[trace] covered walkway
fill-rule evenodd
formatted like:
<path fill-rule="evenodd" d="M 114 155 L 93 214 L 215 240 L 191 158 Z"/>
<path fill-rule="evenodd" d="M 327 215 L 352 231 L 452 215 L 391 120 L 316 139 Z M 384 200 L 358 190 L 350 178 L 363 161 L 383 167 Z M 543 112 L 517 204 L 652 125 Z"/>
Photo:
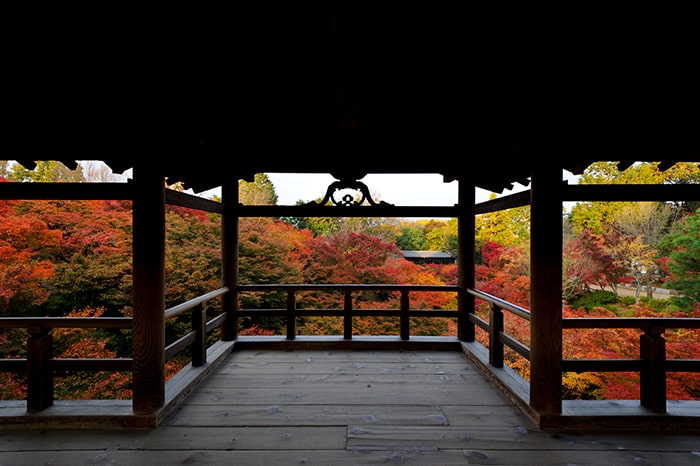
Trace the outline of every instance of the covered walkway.
<path fill-rule="evenodd" d="M 463 352 L 448 350 L 395 350 L 303 349 L 286 351 L 251 347 L 233 352 L 157 429 L 99 429 L 75 431 L 71 429 L 37 430 L 0 430 L 0 464 L 16 465 L 57 464 L 150 464 L 223 464 L 268 465 L 319 464 L 350 465 L 384 463 L 410 464 L 579 465 L 700 464 L 700 442 L 696 434 L 665 433 L 658 430 L 603 431 L 543 430 L 536 428 L 520 410 Z"/>

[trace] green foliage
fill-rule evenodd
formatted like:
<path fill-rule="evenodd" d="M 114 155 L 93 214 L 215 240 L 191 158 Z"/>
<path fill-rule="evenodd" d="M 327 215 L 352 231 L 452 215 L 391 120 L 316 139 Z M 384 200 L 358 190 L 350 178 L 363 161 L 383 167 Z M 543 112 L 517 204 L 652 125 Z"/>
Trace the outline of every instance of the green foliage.
<path fill-rule="evenodd" d="M 278 199 L 275 189 L 267 174 L 262 173 L 254 174 L 254 182 L 248 182 L 243 180 L 239 181 L 239 202 L 248 205 L 277 205 Z"/>
<path fill-rule="evenodd" d="M 500 244 L 504 246 L 516 246 L 522 248 L 528 247 L 530 238 L 530 211 L 529 207 L 520 207 L 483 214 L 475 216 L 475 237 L 477 245 L 482 245 L 488 242 L 492 242 Z"/>
<path fill-rule="evenodd" d="M 667 252 L 670 259 L 667 263 L 669 276 L 664 283 L 665 288 L 681 291 L 681 295 L 670 298 L 674 304 L 687 311 L 691 310 L 700 299 L 700 210 L 692 215 L 688 215 L 673 225 L 673 230 L 666 235 L 662 241 L 660 249 Z"/>
<path fill-rule="evenodd" d="M 636 299 L 632 296 L 621 296 L 619 299 L 620 304 L 622 304 L 626 306 L 630 306 L 636 304 Z"/>
<path fill-rule="evenodd" d="M 573 309 L 583 308 L 590 313 L 595 307 L 602 307 L 609 308 L 610 305 L 618 303 L 619 299 L 615 293 L 613 292 L 602 290 L 596 290 L 585 294 L 570 301 L 569 304 Z"/>
<path fill-rule="evenodd" d="M 78 165 L 75 170 L 71 170 L 61 163 L 56 161 L 38 161 L 35 168 L 30 170 L 18 163 L 13 164 L 9 173 L 8 179 L 15 181 L 28 182 L 81 182 L 85 181 L 82 171 L 82 167 Z"/>
<path fill-rule="evenodd" d="M 452 219 L 448 221 L 443 221 L 431 220 L 425 224 L 424 231 L 425 240 L 423 249 L 433 251 L 441 251 L 450 253 L 456 257 L 458 244 L 457 219 Z"/>
<path fill-rule="evenodd" d="M 404 224 L 400 229 L 396 242 L 397 247 L 402 250 L 423 250 L 423 246 L 425 239 L 424 230 L 420 224 L 414 222 L 410 224 Z"/>
<path fill-rule="evenodd" d="M 637 163 L 620 172 L 617 167 L 618 162 L 595 162 L 586 169 L 579 180 L 579 184 L 663 184 L 698 183 L 699 176 L 698 163 L 690 162 L 679 162 L 669 169 L 664 171 L 660 170 L 658 162 L 649 162 Z M 586 228 L 597 234 L 602 234 L 609 229 L 615 223 L 619 213 L 623 210 L 636 204 L 631 202 L 578 202 L 572 207 L 569 217 L 574 232 L 579 233 Z M 686 210 L 691 203 L 682 203 L 674 207 L 679 211 Z M 654 241 L 648 238 L 648 243 L 653 245 Z"/>
<path fill-rule="evenodd" d="M 662 311 L 673 308 L 673 304 L 672 300 L 668 299 L 656 299 L 654 298 L 650 299 L 645 296 L 640 297 L 640 301 L 644 306 L 652 309 L 655 311 Z"/>

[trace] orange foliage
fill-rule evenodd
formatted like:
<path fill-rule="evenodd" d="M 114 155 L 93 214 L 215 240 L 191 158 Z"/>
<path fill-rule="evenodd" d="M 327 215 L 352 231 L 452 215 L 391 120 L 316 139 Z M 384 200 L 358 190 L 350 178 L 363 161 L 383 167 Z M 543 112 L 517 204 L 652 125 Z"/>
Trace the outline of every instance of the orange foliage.
<path fill-rule="evenodd" d="M 55 385 L 55 395 L 57 399 L 130 399 L 132 395 L 131 388 L 131 374 L 116 372 L 111 373 L 99 372 L 73 372 L 66 374 L 57 374 Z M 117 355 L 107 347 L 109 343 L 109 336 L 93 329 L 73 328 L 57 328 L 52 332 L 57 346 L 67 347 L 58 357 L 63 358 L 115 358 Z M 104 308 L 87 308 L 71 312 L 67 317 L 100 317 L 104 312 Z"/>

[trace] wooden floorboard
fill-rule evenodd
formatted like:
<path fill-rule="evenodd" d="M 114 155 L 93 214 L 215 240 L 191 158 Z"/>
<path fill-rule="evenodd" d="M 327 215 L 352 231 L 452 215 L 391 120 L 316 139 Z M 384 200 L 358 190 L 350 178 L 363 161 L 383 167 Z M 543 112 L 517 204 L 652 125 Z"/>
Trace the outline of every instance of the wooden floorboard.
<path fill-rule="evenodd" d="M 235 350 L 156 429 L 28 430 L 3 430 L 0 425 L 0 466 L 55 464 L 156 465 L 181 464 L 290 465 L 294 464 L 349 465 L 384 463 L 431 465 L 472 464 L 505 465 L 700 465 L 700 436 L 694 434 L 635 431 L 626 432 L 556 431 L 538 429 L 461 351 L 412 351 L 292 350 Z"/>

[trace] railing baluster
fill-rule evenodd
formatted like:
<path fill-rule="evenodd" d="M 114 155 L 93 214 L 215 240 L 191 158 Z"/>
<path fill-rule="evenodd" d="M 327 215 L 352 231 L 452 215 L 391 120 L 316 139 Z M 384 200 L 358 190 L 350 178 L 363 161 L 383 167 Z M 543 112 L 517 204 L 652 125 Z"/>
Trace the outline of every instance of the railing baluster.
<path fill-rule="evenodd" d="M 296 336 L 296 307 L 295 290 L 290 288 L 287 292 L 287 301 L 286 324 L 287 334 L 286 338 L 289 340 L 294 340 Z"/>
<path fill-rule="evenodd" d="M 27 412 L 37 412 L 53 405 L 53 372 L 48 361 L 53 357 L 53 340 L 49 329 L 41 326 L 27 327 L 30 334 L 27 343 Z"/>
<path fill-rule="evenodd" d="M 489 363 L 495 367 L 503 367 L 504 355 L 504 345 L 499 336 L 504 329 L 504 318 L 502 310 L 498 305 L 491 303 L 490 306 L 490 321 L 489 344 Z"/>
<path fill-rule="evenodd" d="M 349 289 L 344 292 L 344 340 L 351 340 L 353 332 L 352 309 L 352 290 Z"/>
<path fill-rule="evenodd" d="M 192 366 L 194 367 L 203 366 L 206 362 L 206 353 L 207 349 L 206 342 L 206 314 L 205 307 L 201 304 L 199 304 L 191 310 L 192 330 L 195 334 L 194 342 L 192 344 Z"/>
<path fill-rule="evenodd" d="M 659 327 L 652 326 L 646 328 L 644 334 L 640 335 L 640 358 L 644 360 L 644 364 L 640 374 L 640 401 L 641 405 L 654 411 L 661 413 L 666 412 L 666 404 L 667 400 L 666 393 L 665 348 L 665 340 L 662 335 L 666 329 Z"/>
<path fill-rule="evenodd" d="M 409 315 L 410 305 L 409 294 L 408 290 L 401 290 L 401 299 L 400 334 L 400 338 L 405 341 L 409 340 L 410 330 L 410 322 Z"/>

